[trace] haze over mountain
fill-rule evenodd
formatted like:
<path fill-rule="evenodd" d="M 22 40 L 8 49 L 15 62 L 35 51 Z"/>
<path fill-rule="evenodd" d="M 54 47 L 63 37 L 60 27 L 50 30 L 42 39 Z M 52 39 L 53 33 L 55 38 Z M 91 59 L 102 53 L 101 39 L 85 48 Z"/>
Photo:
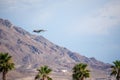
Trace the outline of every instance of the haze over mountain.
<path fill-rule="evenodd" d="M 91 78 L 106 78 L 108 74 L 110 66 L 110 64 L 107 64 L 97 60 L 94 58 L 88 58 L 86 57 L 75 52 L 73 52 L 68 49 L 64 47 L 61 47 L 51 42 L 42 36 L 34 35 L 33 35 L 26 31 L 21 28 L 14 25 L 8 20 L 0 19 L 0 52 L 9 52 L 13 57 L 14 62 L 15 60 L 16 65 L 16 69 L 19 73 L 21 70 L 21 73 L 26 71 L 31 71 L 35 72 L 34 69 L 35 69 L 42 65 L 47 65 L 51 67 L 56 74 L 63 73 L 64 71 L 62 70 L 64 70 L 70 74 L 65 76 L 69 76 L 70 76 L 71 70 L 73 66 L 77 63 L 81 63 L 80 62 L 88 64 L 90 66 L 88 67 L 91 71 Z M 67 79 L 64 80 L 67 80 L 71 79 L 71 77 Z M 64 79 L 65 77 L 64 75 L 61 79 L 63 78 Z"/>

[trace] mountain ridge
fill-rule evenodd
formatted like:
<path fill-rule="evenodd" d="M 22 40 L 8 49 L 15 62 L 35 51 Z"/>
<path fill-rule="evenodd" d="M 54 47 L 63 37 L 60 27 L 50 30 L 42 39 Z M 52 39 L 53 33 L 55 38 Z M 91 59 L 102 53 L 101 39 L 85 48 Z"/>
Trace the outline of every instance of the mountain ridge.
<path fill-rule="evenodd" d="M 23 69 L 24 68 L 25 70 L 30 69 L 34 69 L 40 66 L 41 65 L 49 65 L 50 67 L 54 67 L 53 71 L 58 72 L 62 70 L 64 70 L 71 71 L 72 67 L 77 63 L 81 63 L 80 62 L 88 64 L 90 69 L 96 72 L 98 72 L 95 70 L 98 70 L 106 75 L 107 75 L 106 71 L 109 71 L 110 65 L 110 64 L 99 61 L 94 58 L 88 58 L 84 56 L 79 54 L 80 53 L 73 52 L 68 49 L 64 47 L 61 47 L 51 42 L 42 36 L 33 35 L 26 31 L 20 27 L 15 26 L 8 20 L 0 19 L 0 51 L 3 52 L 8 52 L 12 55 L 14 60 L 15 60 L 16 66 L 18 69 L 19 70 Z"/>

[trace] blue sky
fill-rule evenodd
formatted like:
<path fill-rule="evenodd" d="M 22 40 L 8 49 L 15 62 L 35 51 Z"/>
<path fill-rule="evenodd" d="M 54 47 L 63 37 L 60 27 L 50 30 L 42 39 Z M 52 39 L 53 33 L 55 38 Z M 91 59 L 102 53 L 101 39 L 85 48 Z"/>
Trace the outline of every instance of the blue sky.
<path fill-rule="evenodd" d="M 0 18 L 2 18 L 10 20 L 15 25 L 23 28 L 31 33 L 32 33 L 32 30 L 37 29 L 45 29 L 48 31 L 40 34 L 38 35 L 42 35 L 46 38 L 52 42 L 56 44 L 67 48 L 74 52 L 78 52 L 82 55 L 89 57 L 94 57 L 98 60 L 106 62 L 111 63 L 115 60 L 119 59 L 120 61 L 120 0 L 0 0 Z"/>

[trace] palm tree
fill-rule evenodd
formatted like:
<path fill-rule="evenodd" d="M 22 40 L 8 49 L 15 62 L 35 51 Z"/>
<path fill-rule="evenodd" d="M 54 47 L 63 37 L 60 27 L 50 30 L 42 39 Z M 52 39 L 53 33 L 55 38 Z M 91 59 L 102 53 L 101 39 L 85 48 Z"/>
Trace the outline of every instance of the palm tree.
<path fill-rule="evenodd" d="M 90 72 L 89 74 L 90 71 L 86 69 L 87 65 L 88 64 L 80 63 L 78 64 L 76 64 L 73 68 L 73 75 L 72 73 L 73 80 L 84 80 L 84 78 L 89 78 L 90 76 Z"/>
<path fill-rule="evenodd" d="M 120 60 L 117 60 L 113 62 L 114 64 L 115 65 L 111 66 L 112 70 L 110 75 L 112 76 L 113 74 L 116 78 L 116 80 L 120 80 Z"/>
<path fill-rule="evenodd" d="M 43 66 L 38 69 L 37 68 L 38 73 L 35 78 L 35 80 L 39 79 L 42 80 L 48 79 L 46 80 L 51 80 L 53 79 L 48 76 L 51 72 L 53 70 L 51 69 L 47 66 L 45 66 L 47 65 Z"/>
<path fill-rule="evenodd" d="M 8 72 L 9 71 L 13 69 L 14 67 L 14 63 L 12 61 L 12 56 L 11 56 L 7 53 L 2 53 L 1 51 L 0 56 L 0 73 L 2 73 L 2 79 L 5 80 L 6 80 L 6 76 Z"/>

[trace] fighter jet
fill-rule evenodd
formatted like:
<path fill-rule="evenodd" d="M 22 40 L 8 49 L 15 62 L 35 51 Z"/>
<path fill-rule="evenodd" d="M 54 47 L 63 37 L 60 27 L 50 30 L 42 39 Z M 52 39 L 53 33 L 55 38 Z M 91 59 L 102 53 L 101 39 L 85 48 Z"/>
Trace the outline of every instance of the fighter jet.
<path fill-rule="evenodd" d="M 41 32 L 45 32 L 46 30 L 41 29 L 39 30 L 33 30 L 33 32 L 40 33 Z"/>

